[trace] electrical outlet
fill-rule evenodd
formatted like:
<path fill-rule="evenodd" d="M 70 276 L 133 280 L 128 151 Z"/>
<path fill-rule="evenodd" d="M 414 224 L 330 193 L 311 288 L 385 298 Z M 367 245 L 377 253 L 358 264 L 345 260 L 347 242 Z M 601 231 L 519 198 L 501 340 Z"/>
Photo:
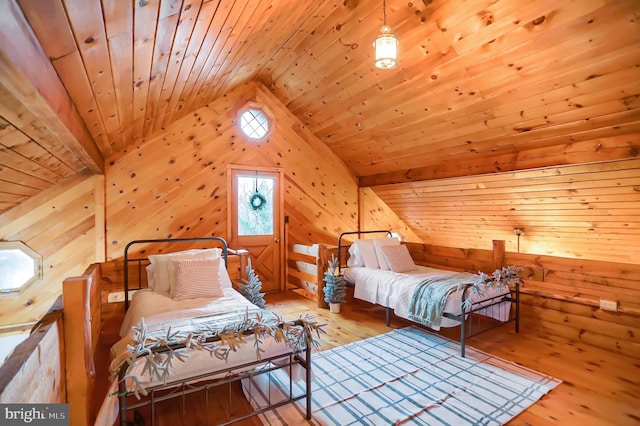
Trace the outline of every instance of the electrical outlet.
<path fill-rule="evenodd" d="M 124 291 L 121 291 L 117 292 L 110 292 L 108 295 L 107 299 L 107 303 L 113 303 L 124 302 Z M 129 293 L 129 300 L 131 300 L 132 295 L 138 290 L 130 290 Z"/>
<path fill-rule="evenodd" d="M 617 301 L 608 300 L 602 299 L 600 299 L 600 309 L 608 311 L 617 311 Z"/>

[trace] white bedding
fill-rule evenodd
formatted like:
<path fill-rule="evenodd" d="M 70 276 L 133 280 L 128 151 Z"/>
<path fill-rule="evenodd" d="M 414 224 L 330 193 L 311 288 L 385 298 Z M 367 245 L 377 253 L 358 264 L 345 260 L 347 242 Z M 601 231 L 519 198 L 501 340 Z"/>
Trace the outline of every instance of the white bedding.
<path fill-rule="evenodd" d="M 112 355 L 126 351 L 127 337 L 131 331 L 132 326 L 139 324 L 140 318 L 144 318 L 148 332 L 165 328 L 167 321 L 171 321 L 172 330 L 181 330 L 190 327 L 197 327 L 198 323 L 214 318 L 221 321 L 242 319 L 246 314 L 261 311 L 258 307 L 252 304 L 238 292 L 231 288 L 223 288 L 224 297 L 214 299 L 200 298 L 178 301 L 147 289 L 137 291 L 132 299 L 119 334 L 124 338 L 112 347 Z M 254 344 L 255 340 L 253 334 L 245 337 L 245 344 L 241 345 L 238 350 L 230 354 L 227 361 L 217 359 L 206 351 L 189 350 L 189 359 L 185 362 L 173 362 L 169 382 L 182 381 L 203 374 L 256 361 L 258 360 Z M 272 338 L 264 339 L 260 346 L 263 351 L 260 355 L 260 359 L 281 355 L 286 356 L 293 351 L 284 343 L 276 343 Z M 98 418 L 103 420 L 105 424 L 112 425 L 117 416 L 118 406 L 118 398 L 108 396 L 102 406 Z M 132 372 L 139 375 L 144 363 L 142 359 Z M 144 376 L 147 388 L 159 383 Z M 117 380 L 113 380 L 109 393 L 117 390 Z M 302 373 L 295 365 L 294 378 L 302 377 Z"/>
<path fill-rule="evenodd" d="M 398 273 L 386 270 L 358 267 L 342 269 L 347 282 L 354 284 L 354 297 L 372 303 L 393 309 L 394 314 L 405 319 L 409 319 L 409 308 L 415 287 L 426 278 L 431 278 L 451 274 L 456 272 L 421 266 L 417 266 L 417 270 L 412 272 Z M 489 316 L 501 321 L 506 321 L 509 317 L 511 303 L 504 302 L 496 306 L 478 313 Z M 460 315 L 461 291 L 453 293 L 448 299 L 444 311 L 455 315 Z M 499 290 L 491 288 L 480 296 L 472 295 L 472 301 L 476 302 L 509 292 L 509 289 Z M 445 317 L 441 323 L 441 327 L 452 327 L 460 324 L 459 322 Z"/>

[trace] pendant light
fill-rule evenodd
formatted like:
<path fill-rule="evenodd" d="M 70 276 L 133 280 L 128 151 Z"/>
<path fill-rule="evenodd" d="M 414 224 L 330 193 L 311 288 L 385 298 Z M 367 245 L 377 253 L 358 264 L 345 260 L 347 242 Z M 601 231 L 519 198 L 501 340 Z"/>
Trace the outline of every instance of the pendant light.
<path fill-rule="evenodd" d="M 383 0 L 383 25 L 381 28 L 381 34 L 376 39 L 374 43 L 375 51 L 375 60 L 374 65 L 380 69 L 391 69 L 395 67 L 397 63 L 397 48 L 398 42 L 394 35 L 390 34 L 391 28 L 386 23 L 386 1 Z"/>

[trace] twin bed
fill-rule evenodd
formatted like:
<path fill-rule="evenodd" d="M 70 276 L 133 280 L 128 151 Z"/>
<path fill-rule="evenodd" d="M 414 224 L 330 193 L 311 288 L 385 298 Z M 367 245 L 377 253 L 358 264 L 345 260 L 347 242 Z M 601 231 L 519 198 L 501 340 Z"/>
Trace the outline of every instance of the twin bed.
<path fill-rule="evenodd" d="M 65 305 L 65 330 L 77 330 L 69 334 L 68 347 L 82 348 L 67 355 L 67 364 L 74 368 L 67 372 L 68 394 L 76 396 L 70 405 L 72 424 L 92 423 L 110 425 L 117 421 L 122 425 L 143 421 L 153 425 L 169 411 L 192 411 L 188 398 L 193 394 L 203 395 L 204 407 L 213 406 L 214 414 L 207 411 L 198 418 L 205 424 L 229 424 L 295 401 L 306 403 L 306 419 L 311 418 L 311 348 L 322 327 L 304 318 L 288 321 L 254 305 L 233 289 L 226 267 L 229 249 L 223 238 L 212 238 L 141 240 L 131 242 L 126 247 L 121 271 L 103 278 L 102 264 L 92 265 L 84 276 L 65 281 L 65 302 L 79 300 L 78 318 L 69 316 Z M 471 326 L 473 316 L 491 317 L 496 325 L 515 320 L 518 332 L 519 296 L 519 280 L 511 281 L 512 286 L 488 287 L 478 292 L 476 276 L 415 265 L 405 245 L 387 235 L 388 231 L 349 232 L 340 236 L 337 250 L 341 262 L 340 271 L 354 287 L 354 297 L 386 307 L 388 325 L 391 313 L 433 328 L 461 325 L 461 356 L 465 351 L 465 338 L 478 333 Z M 121 338 L 111 349 L 111 387 L 97 415 L 92 413 L 91 403 L 95 373 L 92 368 L 104 317 L 109 315 L 105 286 L 114 290 L 121 281 L 124 285 L 124 306 L 126 312 L 119 333 Z M 250 401 L 252 377 L 263 373 L 267 376 L 276 369 L 285 369 L 291 378 L 287 396 L 273 400 L 267 395 L 261 402 L 237 406 L 239 398 L 231 396 L 233 383 Z M 445 301 L 435 315 L 415 295 L 421 289 L 437 288 L 428 284 L 442 280 L 448 281 Z M 347 245 L 342 239 L 354 235 L 358 236 L 346 255 Z M 381 233 L 385 237 L 369 239 L 359 237 Z M 72 291 L 79 291 L 77 299 L 71 298 Z M 302 386 L 292 386 L 298 380 L 305 382 Z M 178 250 L 181 244 L 186 244 L 187 250 Z M 292 391 L 304 388 L 302 393 Z M 186 351 L 186 347 L 198 349 Z"/>
<path fill-rule="evenodd" d="M 112 347 L 112 361 L 110 369 L 113 378 L 111 392 L 104 402 L 99 417 L 107 424 L 113 424 L 119 416 L 120 425 L 144 418 L 148 425 L 158 424 L 160 404 L 170 400 L 184 412 L 192 410 L 184 405 L 186 397 L 197 392 L 204 395 L 205 409 L 233 384 L 261 374 L 267 375 L 275 369 L 286 369 L 292 379 L 305 381 L 303 393 L 295 394 L 291 385 L 287 398 L 271 401 L 248 413 L 234 405 L 234 398 L 227 396 L 227 408 L 216 404 L 216 413 L 204 412 L 205 423 L 229 424 L 297 400 L 305 400 L 308 420 L 311 415 L 311 380 L 310 359 L 313 334 L 320 331 L 307 320 L 284 321 L 280 317 L 253 304 L 233 288 L 226 268 L 228 248 L 223 238 L 208 238 L 134 241 L 126 245 L 124 259 L 124 294 L 135 292 L 131 300 L 125 299 L 126 313 L 120 331 L 121 340 Z M 157 245 L 164 243 L 174 246 L 179 242 L 218 246 L 137 257 L 130 255 L 140 246 Z M 221 419 L 220 410 L 225 412 Z"/>
<path fill-rule="evenodd" d="M 389 326 L 392 312 L 397 316 L 437 330 L 443 327 L 460 326 L 460 355 L 465 357 L 465 342 L 466 338 L 508 322 L 515 321 L 515 331 L 519 331 L 519 281 L 515 268 L 498 269 L 492 276 L 432 268 L 415 264 L 406 246 L 386 230 L 344 232 L 338 241 L 338 257 L 341 261 L 339 270 L 347 282 L 354 287 L 354 298 L 386 307 L 386 321 Z M 473 327 L 475 317 L 489 318 L 494 321 L 484 321 L 482 327 Z M 358 237 L 351 242 L 344 242 L 353 236 Z"/>

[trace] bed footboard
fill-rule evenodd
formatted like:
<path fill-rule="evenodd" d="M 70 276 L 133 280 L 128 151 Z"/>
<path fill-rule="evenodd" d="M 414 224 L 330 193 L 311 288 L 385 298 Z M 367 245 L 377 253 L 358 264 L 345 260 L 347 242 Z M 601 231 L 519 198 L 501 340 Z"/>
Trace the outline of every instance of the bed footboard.
<path fill-rule="evenodd" d="M 197 417 L 207 418 L 207 424 L 227 425 L 247 419 L 296 401 L 305 400 L 305 419 L 311 420 L 311 361 L 312 343 L 308 341 L 305 349 L 261 359 L 256 361 L 218 370 L 190 378 L 185 381 L 177 381 L 146 388 L 147 395 L 140 399 L 133 399 L 133 392 L 127 391 L 125 381 L 127 365 L 123 366 L 119 374 L 118 393 L 120 426 L 129 426 L 134 419 L 148 425 L 155 425 L 159 418 L 167 420 L 166 416 L 176 412 L 181 413 L 198 409 Z M 231 388 L 235 384 L 242 388 L 244 382 L 248 383 L 250 396 L 251 383 L 264 374 L 269 384 L 272 371 L 286 369 L 290 379 L 286 398 L 272 399 L 271 393 L 265 396 L 266 404 L 258 405 L 251 410 L 246 407 L 233 406 L 237 401 L 232 397 Z M 295 370 L 298 366 L 304 370 L 303 386 L 295 386 L 296 378 L 300 376 Z M 205 402 L 196 409 L 186 401 L 194 396 Z M 225 406 L 220 400 L 223 394 L 229 395 Z M 169 408 L 162 408 L 162 404 L 169 404 Z"/>

